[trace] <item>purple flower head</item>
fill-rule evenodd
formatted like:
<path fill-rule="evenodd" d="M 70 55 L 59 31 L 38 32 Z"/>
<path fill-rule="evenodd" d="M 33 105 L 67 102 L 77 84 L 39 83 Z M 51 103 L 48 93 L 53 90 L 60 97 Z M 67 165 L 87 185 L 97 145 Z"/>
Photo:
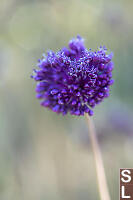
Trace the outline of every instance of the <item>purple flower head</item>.
<path fill-rule="evenodd" d="M 55 54 L 53 51 L 48 51 L 47 56 L 43 55 L 43 58 L 38 61 L 38 70 L 34 70 L 34 75 L 32 76 L 34 80 L 38 82 L 36 88 L 37 98 L 42 99 L 41 104 L 42 106 L 50 108 L 53 111 L 57 113 L 67 114 L 68 112 L 73 115 L 84 115 L 84 113 L 88 113 L 90 116 L 93 115 L 92 107 L 93 109 L 97 103 L 98 104 L 105 98 L 109 96 L 109 89 L 113 82 L 112 78 L 113 62 L 111 61 L 112 57 L 112 53 L 108 55 L 106 47 L 100 47 L 97 52 L 85 49 L 83 37 L 77 36 L 77 38 L 70 40 L 69 44 L 69 48 L 63 48 Z"/>

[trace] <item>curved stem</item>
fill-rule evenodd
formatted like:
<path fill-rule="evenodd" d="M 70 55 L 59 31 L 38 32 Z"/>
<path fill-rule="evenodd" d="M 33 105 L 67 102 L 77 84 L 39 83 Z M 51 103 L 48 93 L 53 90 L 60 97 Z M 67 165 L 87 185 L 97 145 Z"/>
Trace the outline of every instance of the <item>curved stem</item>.
<path fill-rule="evenodd" d="M 92 117 L 89 117 L 87 113 L 85 116 L 87 120 L 89 132 L 89 135 L 92 146 L 93 151 L 94 155 L 95 162 L 96 166 L 96 170 L 98 183 L 99 191 L 101 200 L 111 200 L 109 193 L 107 184 L 106 179 L 104 167 L 101 153 L 98 142 L 96 135 L 95 128 L 93 122 Z"/>

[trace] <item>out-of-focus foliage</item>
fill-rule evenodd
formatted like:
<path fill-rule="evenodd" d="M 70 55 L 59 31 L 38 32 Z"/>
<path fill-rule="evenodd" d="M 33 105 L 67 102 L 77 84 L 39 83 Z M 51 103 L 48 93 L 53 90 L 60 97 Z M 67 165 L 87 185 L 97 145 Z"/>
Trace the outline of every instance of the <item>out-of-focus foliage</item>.
<path fill-rule="evenodd" d="M 94 117 L 98 135 L 104 157 L 105 166 L 112 199 L 118 199 L 118 182 L 119 176 L 118 171 L 120 167 L 133 167 L 132 149 L 133 141 L 133 108 L 133 94 L 132 90 L 133 86 L 133 69 L 132 65 L 133 61 L 133 1 L 115 0 L 110 1 L 102 0 L 98 1 L 94 0 L 20 0 L 1 0 L 0 3 L 0 199 L 5 200 L 37 200 L 55 199 L 62 200 L 70 199 L 74 200 L 83 199 L 98 200 L 98 194 L 93 157 L 91 150 L 87 133 L 87 128 L 83 117 L 59 116 L 48 110 L 40 107 L 39 103 L 35 98 L 35 83 L 30 78 L 32 71 L 41 55 L 49 49 L 57 50 L 66 45 L 70 39 L 78 34 L 85 38 L 87 47 L 94 49 L 101 45 L 105 45 L 114 52 L 114 60 L 115 66 L 114 75 L 115 83 L 112 88 L 111 97 L 96 108 Z"/>

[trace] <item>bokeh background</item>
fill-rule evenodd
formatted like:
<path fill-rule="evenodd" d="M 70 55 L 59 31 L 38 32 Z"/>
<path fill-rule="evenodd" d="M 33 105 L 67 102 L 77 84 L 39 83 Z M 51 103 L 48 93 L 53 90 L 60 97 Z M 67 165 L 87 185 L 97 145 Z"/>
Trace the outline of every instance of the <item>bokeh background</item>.
<path fill-rule="evenodd" d="M 98 137 L 102 152 L 110 191 L 112 200 L 117 200 L 119 193 L 119 168 L 133 168 L 133 53 L 133 0 L 113 0 L 109 1 L 105 0 L 32 0 L 0 0 L 0 200 L 88 200 L 99 200 L 95 169 L 91 146 L 89 140 L 87 127 L 84 117 L 61 116 L 41 107 L 35 97 L 35 83 L 30 77 L 33 68 L 35 68 L 38 58 L 49 49 L 56 51 L 67 44 L 70 39 L 78 34 L 85 38 L 86 47 L 94 49 L 101 45 L 105 45 L 114 52 L 114 56 L 113 60 L 115 64 L 114 76 L 115 82 L 111 90 L 111 97 L 95 108 L 94 118 Z"/>

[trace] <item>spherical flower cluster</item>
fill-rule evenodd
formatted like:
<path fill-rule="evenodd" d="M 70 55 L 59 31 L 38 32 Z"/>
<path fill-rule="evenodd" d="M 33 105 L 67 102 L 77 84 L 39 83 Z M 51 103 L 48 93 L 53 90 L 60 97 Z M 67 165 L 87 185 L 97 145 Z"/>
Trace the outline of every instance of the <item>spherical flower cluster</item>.
<path fill-rule="evenodd" d="M 38 61 L 38 65 L 39 69 L 34 71 L 32 78 L 38 82 L 36 89 L 37 94 L 37 98 L 42 99 L 41 104 L 42 106 L 50 108 L 53 111 L 57 113 L 67 114 L 68 112 L 73 115 L 84 115 L 84 113 L 88 113 L 90 116 L 93 115 L 92 107 L 93 109 L 97 103 L 98 104 L 105 98 L 109 96 L 109 88 L 113 83 L 112 76 L 113 62 L 111 61 L 112 57 L 112 53 L 108 55 L 106 47 L 100 47 L 97 52 L 90 51 L 92 49 L 87 50 L 84 45 L 84 40 L 80 36 L 76 36 L 78 37 L 70 40 L 69 44 L 69 48 L 63 48 L 55 54 L 53 51 L 48 51 L 47 56 L 44 55 L 43 58 Z"/>

